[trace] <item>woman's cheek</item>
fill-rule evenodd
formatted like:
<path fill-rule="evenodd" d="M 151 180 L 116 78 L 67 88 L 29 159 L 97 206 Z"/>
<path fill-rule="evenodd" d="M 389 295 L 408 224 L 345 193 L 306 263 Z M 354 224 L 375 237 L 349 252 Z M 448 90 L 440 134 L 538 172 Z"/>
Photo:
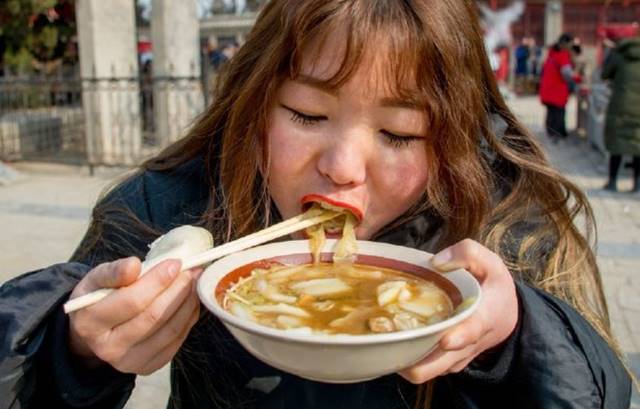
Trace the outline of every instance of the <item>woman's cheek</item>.
<path fill-rule="evenodd" d="M 274 122 L 269 130 L 267 138 L 272 162 L 277 161 L 274 165 L 282 164 L 284 162 L 299 162 L 307 155 L 311 148 L 308 133 L 295 128 L 288 119 L 281 118 Z"/>
<path fill-rule="evenodd" d="M 269 186 L 270 192 L 280 211 L 284 217 L 291 217 L 299 211 L 299 196 L 304 193 L 303 187 L 311 185 L 313 174 L 312 170 L 313 146 L 307 135 L 289 124 L 288 117 L 285 121 L 274 121 L 268 132 L 268 144 L 270 152 L 269 169 Z"/>
<path fill-rule="evenodd" d="M 386 168 L 387 182 L 390 191 L 395 191 L 398 197 L 403 197 L 409 200 L 416 200 L 423 192 L 426 187 L 427 179 L 428 179 L 426 161 L 424 158 L 417 155 L 408 155 L 405 157 L 397 158 L 393 164 L 389 164 Z M 414 204 L 411 203 L 407 206 L 409 207 Z"/>

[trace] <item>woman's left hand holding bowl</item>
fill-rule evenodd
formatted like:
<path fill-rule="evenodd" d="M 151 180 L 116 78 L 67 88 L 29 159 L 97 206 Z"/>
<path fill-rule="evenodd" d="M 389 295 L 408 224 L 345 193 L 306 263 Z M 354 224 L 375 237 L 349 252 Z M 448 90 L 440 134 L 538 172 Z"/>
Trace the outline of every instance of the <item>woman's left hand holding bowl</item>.
<path fill-rule="evenodd" d="M 465 239 L 441 251 L 432 258 L 432 265 L 441 272 L 464 268 L 477 278 L 482 288 L 482 299 L 476 312 L 464 321 L 446 332 L 443 336 L 435 350 L 420 362 L 399 372 L 402 377 L 415 384 L 421 384 L 442 375 L 461 371 L 480 354 L 503 343 L 511 334 L 515 328 L 518 320 L 518 303 L 514 281 L 509 271 L 500 257 L 482 245 L 470 239 Z"/>

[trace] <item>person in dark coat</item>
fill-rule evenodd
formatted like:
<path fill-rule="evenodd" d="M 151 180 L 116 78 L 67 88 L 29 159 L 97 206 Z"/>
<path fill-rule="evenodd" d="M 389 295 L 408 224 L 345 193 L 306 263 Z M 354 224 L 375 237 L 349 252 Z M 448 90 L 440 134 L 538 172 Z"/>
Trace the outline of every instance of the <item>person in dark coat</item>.
<path fill-rule="evenodd" d="M 547 57 L 543 65 L 540 81 L 539 95 L 541 101 L 545 106 L 547 110 L 545 125 L 548 136 L 554 141 L 561 139 L 565 139 L 568 135 L 566 128 L 566 107 L 570 94 L 576 89 L 576 80 L 573 73 L 573 65 L 570 51 L 573 45 L 573 36 L 568 33 L 564 33 L 559 38 L 557 42 L 549 49 Z"/>
<path fill-rule="evenodd" d="M 265 6 L 248 38 L 221 76 L 216 98 L 185 137 L 142 165 L 138 172 L 109 192 L 93 209 L 91 226 L 70 261 L 25 274 L 0 286 L 0 328 L 6 329 L 0 341 L 0 392 L 2 408 L 123 408 L 139 374 L 148 374 L 172 362 L 169 409 L 216 408 L 495 408 L 628 408 L 630 397 L 630 376 L 619 359 L 610 329 L 600 276 L 588 239 L 571 222 L 577 213 L 584 216 L 588 226 L 593 226 L 589 204 L 577 188 L 549 166 L 534 139 L 508 109 L 500 95 L 486 57 L 474 4 L 461 0 L 408 2 L 319 0 L 272 0 Z M 355 229 L 358 238 L 392 243 L 436 253 L 430 262 L 442 272 L 464 267 L 479 280 L 483 296 L 476 313 L 444 334 L 436 349 L 419 362 L 394 374 L 354 384 L 328 384 L 304 379 L 274 368 L 250 355 L 212 314 L 202 309 L 193 288 L 198 270 L 182 271 L 179 260 L 166 260 L 138 279 L 148 242 L 178 225 L 195 224 L 210 230 L 217 245 L 251 233 L 301 212 L 300 198 L 316 193 L 362 211 L 363 220 Z M 66 316 L 62 303 L 100 288 L 114 288 L 115 292 L 95 304 Z"/>
<path fill-rule="evenodd" d="M 633 156 L 633 182 L 632 193 L 640 192 L 640 38 L 623 39 L 606 59 L 601 73 L 602 79 L 610 81 L 612 93 L 607 111 L 604 134 L 606 148 L 610 155 L 609 164 L 609 177 L 605 189 L 612 191 L 617 191 L 617 177 L 623 154 Z"/>

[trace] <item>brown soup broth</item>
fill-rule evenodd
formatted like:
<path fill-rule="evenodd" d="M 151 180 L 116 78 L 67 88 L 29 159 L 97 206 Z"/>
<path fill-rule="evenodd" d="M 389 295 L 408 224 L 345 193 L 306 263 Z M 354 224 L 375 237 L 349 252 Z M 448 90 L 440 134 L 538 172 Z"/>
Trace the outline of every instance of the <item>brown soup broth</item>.
<path fill-rule="evenodd" d="M 290 256 L 247 264 L 233 271 L 219 282 L 215 295 L 221 305 L 231 313 L 244 316 L 262 325 L 288 330 L 306 330 L 314 333 L 359 335 L 413 329 L 440 321 L 449 317 L 462 300 L 460 294 L 452 284 L 438 274 L 426 269 L 394 260 L 371 256 L 359 256 L 355 264 L 329 263 L 310 264 L 308 260 L 293 260 Z M 330 255 L 323 253 L 321 258 L 324 262 L 330 260 Z M 370 262 L 375 265 L 365 265 L 360 262 Z"/>

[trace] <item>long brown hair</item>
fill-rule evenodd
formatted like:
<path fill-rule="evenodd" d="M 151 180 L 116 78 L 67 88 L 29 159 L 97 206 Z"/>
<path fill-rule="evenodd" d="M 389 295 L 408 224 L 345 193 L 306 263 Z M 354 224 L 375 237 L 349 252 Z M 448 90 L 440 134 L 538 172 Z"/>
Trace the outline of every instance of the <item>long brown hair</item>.
<path fill-rule="evenodd" d="M 340 70 L 326 83 L 338 88 L 355 72 L 366 53 L 378 49 L 384 50 L 388 77 L 394 81 L 394 92 L 420 99 L 428 120 L 430 137 L 427 146 L 429 181 L 420 209 L 428 208 L 442 219 L 444 228 L 439 244 L 441 248 L 468 237 L 476 239 L 503 257 L 516 277 L 548 291 L 573 305 L 615 349 L 601 280 L 591 247 L 594 243 L 594 223 L 592 211 L 583 193 L 549 165 L 540 146 L 509 110 L 499 93 L 485 53 L 475 3 L 465 0 L 272 0 L 265 6 L 245 43 L 220 76 L 215 93 L 215 101 L 199 118 L 186 137 L 143 165 L 143 169 L 160 170 L 171 169 L 203 154 L 212 187 L 217 187 L 202 221 L 222 241 L 254 231 L 269 223 L 270 202 L 264 174 L 268 157 L 263 139 L 269 122 L 269 110 L 279 86 L 284 79 L 296 77 L 300 71 L 302 55 L 312 40 L 326 37 L 338 27 L 343 28 L 346 51 Z M 495 135 L 489 122 L 492 115 L 501 117 L 506 124 L 504 135 Z"/>

